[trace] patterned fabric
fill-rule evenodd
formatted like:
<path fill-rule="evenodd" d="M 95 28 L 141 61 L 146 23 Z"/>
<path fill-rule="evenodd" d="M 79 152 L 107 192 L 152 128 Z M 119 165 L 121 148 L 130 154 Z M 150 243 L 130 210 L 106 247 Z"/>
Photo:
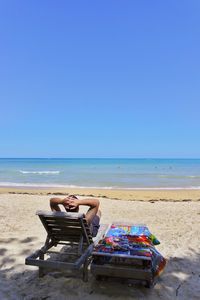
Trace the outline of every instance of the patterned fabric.
<path fill-rule="evenodd" d="M 153 234 L 152 235 L 147 227 L 143 225 L 128 226 L 112 224 L 110 228 L 106 235 L 95 247 L 94 251 L 96 252 L 105 253 L 105 256 L 107 253 L 112 254 L 122 254 L 133 257 L 132 256 L 144 258 L 146 257 L 151 258 L 151 265 L 152 271 L 155 276 L 159 275 L 166 265 L 166 261 L 162 255 L 157 251 L 154 245 L 156 245 L 160 243 Z M 108 261 L 108 258 L 105 259 Z"/>
<path fill-rule="evenodd" d="M 147 227 L 148 226 L 142 225 L 132 225 L 134 226 L 126 225 L 118 225 L 112 224 L 111 227 L 106 236 L 119 236 L 123 235 L 138 236 L 143 236 L 147 237 L 152 241 L 154 245 L 156 245 L 160 244 L 159 240 L 152 234 L 151 233 Z"/>

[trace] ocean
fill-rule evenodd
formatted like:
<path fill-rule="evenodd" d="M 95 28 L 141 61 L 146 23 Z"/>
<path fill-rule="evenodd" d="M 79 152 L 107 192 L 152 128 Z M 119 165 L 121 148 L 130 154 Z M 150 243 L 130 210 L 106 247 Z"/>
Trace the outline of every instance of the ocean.
<path fill-rule="evenodd" d="M 200 189 L 200 159 L 118 159 L 114 158 L 103 159 L 61 158 L 57 159 L 53 158 L 0 158 L 0 187 L 60 187 L 83 188 L 121 189 Z"/>

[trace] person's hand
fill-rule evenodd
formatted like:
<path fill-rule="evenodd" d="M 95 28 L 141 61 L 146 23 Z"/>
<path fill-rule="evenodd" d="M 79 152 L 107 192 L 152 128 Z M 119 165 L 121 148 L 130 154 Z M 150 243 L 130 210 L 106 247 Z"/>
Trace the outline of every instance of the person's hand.
<path fill-rule="evenodd" d="M 62 205 L 64 206 L 66 210 L 69 210 L 69 199 L 68 198 L 64 198 L 62 201 Z"/>
<path fill-rule="evenodd" d="M 66 209 L 70 211 L 71 210 L 73 211 L 78 209 L 79 204 L 79 200 L 77 199 L 72 198 L 68 197 L 64 199 L 62 205 L 63 203 L 63 205 Z"/>
<path fill-rule="evenodd" d="M 78 199 L 70 198 L 68 200 L 69 209 L 72 210 L 76 210 L 78 208 L 79 204 L 79 200 Z"/>

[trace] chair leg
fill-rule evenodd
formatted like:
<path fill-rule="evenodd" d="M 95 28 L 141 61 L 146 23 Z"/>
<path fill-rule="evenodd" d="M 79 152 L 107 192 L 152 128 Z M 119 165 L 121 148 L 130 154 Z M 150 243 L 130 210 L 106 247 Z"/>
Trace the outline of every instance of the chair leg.
<path fill-rule="evenodd" d="M 43 267 L 39 267 L 39 278 L 43 277 L 44 275 L 44 268 Z M 39 256 L 40 261 L 41 260 L 44 260 L 44 253 L 41 253 Z"/>
<path fill-rule="evenodd" d="M 155 282 L 152 278 L 151 280 L 147 280 L 145 284 L 146 289 L 147 288 L 152 288 L 155 284 Z"/>
<path fill-rule="evenodd" d="M 44 269 L 41 267 L 39 267 L 39 278 L 44 277 Z"/>
<path fill-rule="evenodd" d="M 92 257 L 90 257 L 86 259 L 84 264 L 83 267 L 83 280 L 84 282 L 88 282 L 88 267 L 91 261 Z"/>

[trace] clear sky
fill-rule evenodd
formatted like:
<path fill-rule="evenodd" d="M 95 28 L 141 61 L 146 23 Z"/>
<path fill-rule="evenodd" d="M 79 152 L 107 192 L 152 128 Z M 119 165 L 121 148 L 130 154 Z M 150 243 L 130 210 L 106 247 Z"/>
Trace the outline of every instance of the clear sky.
<path fill-rule="evenodd" d="M 0 5 L 0 157 L 195 157 L 200 158 L 200 0 L 189 0 L 147 1 L 125 0 L 77 1 L 3 0 Z"/>

